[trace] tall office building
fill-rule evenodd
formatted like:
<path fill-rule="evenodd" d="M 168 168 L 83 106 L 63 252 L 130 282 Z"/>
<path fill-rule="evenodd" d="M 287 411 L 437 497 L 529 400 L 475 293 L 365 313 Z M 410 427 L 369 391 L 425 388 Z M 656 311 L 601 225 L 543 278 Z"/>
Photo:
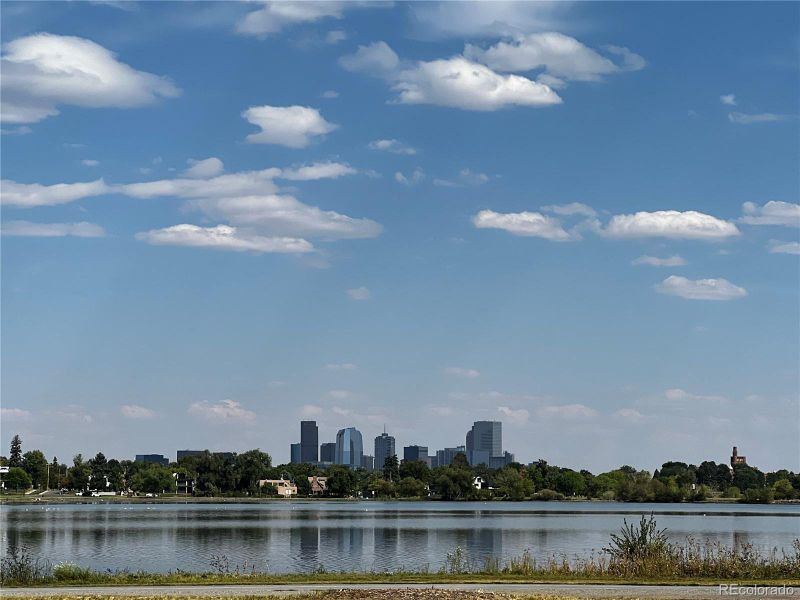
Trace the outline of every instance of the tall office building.
<path fill-rule="evenodd" d="M 301 461 L 301 443 L 292 443 L 290 447 L 290 462 L 293 464 L 299 464 Z"/>
<path fill-rule="evenodd" d="M 319 461 L 318 432 L 318 428 L 315 421 L 301 421 L 300 462 L 305 463 L 315 463 Z"/>
<path fill-rule="evenodd" d="M 320 444 L 320 462 L 325 463 L 334 463 L 336 456 L 336 443 L 332 442 Z"/>
<path fill-rule="evenodd" d="M 335 464 L 344 465 L 354 469 L 361 468 L 363 460 L 363 444 L 361 432 L 353 427 L 349 427 L 338 431 L 336 438 L 336 449 Z"/>
<path fill-rule="evenodd" d="M 498 458 L 502 459 L 504 456 L 502 449 L 502 423 L 498 421 L 475 421 L 472 428 L 466 435 L 466 444 L 467 458 L 470 465 L 475 465 L 484 464 L 489 466 L 493 463 L 492 458 Z"/>
<path fill-rule="evenodd" d="M 428 455 L 428 448 L 424 446 L 413 445 L 411 446 L 404 447 L 403 456 L 404 462 L 413 461 L 420 461 L 425 462 L 429 467 L 431 464 L 430 458 Z"/>
<path fill-rule="evenodd" d="M 395 447 L 395 438 L 389 435 L 384 431 L 381 435 L 376 437 L 374 441 L 374 463 L 375 469 L 379 470 L 383 469 L 385 462 L 387 458 L 396 454 Z"/>

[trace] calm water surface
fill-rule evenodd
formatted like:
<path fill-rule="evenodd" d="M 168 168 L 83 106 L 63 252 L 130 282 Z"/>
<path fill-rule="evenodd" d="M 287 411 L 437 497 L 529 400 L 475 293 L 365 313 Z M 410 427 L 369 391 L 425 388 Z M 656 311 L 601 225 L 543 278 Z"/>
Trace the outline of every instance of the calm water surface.
<path fill-rule="evenodd" d="M 122 569 L 164 572 L 179 569 L 191 571 L 209 571 L 213 555 L 226 555 L 232 565 L 245 563 L 270 572 L 303 572 L 317 570 L 356 570 L 439 569 L 447 553 L 458 547 L 480 564 L 487 556 L 507 558 L 529 551 L 536 559 L 562 554 L 570 558 L 590 556 L 608 543 L 609 534 L 618 530 L 624 518 L 638 520 L 638 515 L 654 512 L 660 527 L 667 527 L 672 540 L 683 541 L 687 536 L 718 541 L 730 546 L 749 542 L 763 552 L 775 548 L 792 552 L 792 541 L 800 536 L 800 506 L 775 505 L 753 506 L 715 504 L 691 505 L 533 502 L 515 503 L 364 502 L 238 504 L 19 506 L 0 507 L 0 541 L 4 552 L 11 544 L 24 545 L 36 555 L 55 562 L 68 561 L 99 570 Z"/>

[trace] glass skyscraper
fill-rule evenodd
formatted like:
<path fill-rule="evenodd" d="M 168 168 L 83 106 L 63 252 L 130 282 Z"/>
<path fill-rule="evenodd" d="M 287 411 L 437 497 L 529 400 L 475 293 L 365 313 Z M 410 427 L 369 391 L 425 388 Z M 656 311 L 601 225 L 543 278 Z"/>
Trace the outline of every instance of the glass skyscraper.
<path fill-rule="evenodd" d="M 374 441 L 374 468 L 377 470 L 382 470 L 387 458 L 396 454 L 395 445 L 395 438 L 384 431 L 381 435 L 376 437 Z"/>
<path fill-rule="evenodd" d="M 319 461 L 318 428 L 315 421 L 301 421 L 300 462 L 305 463 L 315 463 Z"/>
<path fill-rule="evenodd" d="M 353 427 L 339 430 L 336 437 L 336 451 L 335 464 L 344 465 L 354 469 L 361 468 L 363 460 L 363 444 L 361 432 Z"/>

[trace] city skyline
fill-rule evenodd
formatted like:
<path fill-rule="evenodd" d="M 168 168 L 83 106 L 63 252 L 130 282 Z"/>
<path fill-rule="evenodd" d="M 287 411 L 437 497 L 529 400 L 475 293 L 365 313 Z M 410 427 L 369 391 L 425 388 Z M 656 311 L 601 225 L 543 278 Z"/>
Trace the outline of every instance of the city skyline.
<path fill-rule="evenodd" d="M 363 432 L 362 453 L 368 455 L 385 422 L 398 443 L 441 450 L 466 445 L 464 434 L 475 421 L 501 421 L 503 442 L 523 464 L 537 459 L 601 472 L 629 462 L 651 470 L 667 459 L 689 462 L 728 454 L 736 444 L 761 467 L 800 470 L 800 177 L 797 3 L 300 3 L 285 14 L 261 3 L 3 2 L 0 6 L 2 40 L 2 168 L 0 442 L 6 449 L 13 434 L 63 460 L 78 453 L 126 456 L 201 445 L 218 452 L 265 448 L 280 463 L 289 461 L 298 421 L 318 421 L 316 449 L 350 426 Z"/>

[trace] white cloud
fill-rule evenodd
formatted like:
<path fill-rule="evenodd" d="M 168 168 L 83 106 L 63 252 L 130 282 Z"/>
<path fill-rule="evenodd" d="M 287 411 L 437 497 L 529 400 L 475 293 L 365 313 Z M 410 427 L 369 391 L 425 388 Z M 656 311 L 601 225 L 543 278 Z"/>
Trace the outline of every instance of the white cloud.
<path fill-rule="evenodd" d="M 331 410 L 335 414 L 340 416 L 349 417 L 353 415 L 354 413 L 352 409 L 348 409 L 337 406 L 333 406 Z"/>
<path fill-rule="evenodd" d="M 373 150 L 384 151 L 396 154 L 405 155 L 413 155 L 417 154 L 417 150 L 414 148 L 395 139 L 377 139 L 369 143 L 369 148 Z"/>
<path fill-rule="evenodd" d="M 516 424 L 521 424 L 526 423 L 529 419 L 530 415 L 529 411 L 523 408 L 515 409 L 505 406 L 497 406 L 499 412 Z"/>
<path fill-rule="evenodd" d="M 597 416 L 597 411 L 583 404 L 568 404 L 564 405 L 552 405 L 544 406 L 538 409 L 537 413 L 540 417 L 547 418 L 552 418 L 570 420 L 576 420 L 592 418 Z"/>
<path fill-rule="evenodd" d="M 400 172 L 395 172 L 394 177 L 396 182 L 408 186 L 415 185 L 421 182 L 425 179 L 425 173 L 421 168 L 417 168 L 407 176 Z"/>
<path fill-rule="evenodd" d="M 2 121 L 13 123 L 33 123 L 58 114 L 60 105 L 70 105 L 91 108 L 117 107 L 124 108 L 141 106 L 153 103 L 162 98 L 173 98 L 181 93 L 168 78 L 137 70 L 117 60 L 113 53 L 92 41 L 77 37 L 39 33 L 17 39 L 5 44 L 2 59 Z"/>
<path fill-rule="evenodd" d="M 769 253 L 779 253 L 796 255 L 800 255 L 800 242 L 783 242 L 776 240 L 770 240 L 768 247 Z"/>
<path fill-rule="evenodd" d="M 620 58 L 618 63 L 583 44 L 574 38 L 557 32 L 544 32 L 515 37 L 512 41 L 502 41 L 487 49 L 467 44 L 463 53 L 467 58 L 486 65 L 495 71 L 508 72 L 521 72 L 540 70 L 547 76 L 543 81 L 557 85 L 564 81 L 598 81 L 607 75 L 642 69 L 645 65 L 644 59 L 626 48 L 613 46 L 607 47 L 607 52 Z"/>
<path fill-rule="evenodd" d="M 250 107 L 242 113 L 242 117 L 252 124 L 262 128 L 260 132 L 248 135 L 246 141 L 253 143 L 275 144 L 297 149 L 306 147 L 316 138 L 323 136 L 337 129 L 338 125 L 326 121 L 317 109 L 303 106 L 290 106 L 282 107 L 265 105 Z"/>
<path fill-rule="evenodd" d="M 338 92 L 334 90 L 327 90 L 322 93 L 322 97 L 328 99 L 334 99 L 339 97 L 340 96 L 339 92 Z"/>
<path fill-rule="evenodd" d="M 499 213 L 489 210 L 482 210 L 472 218 L 475 228 L 490 228 L 501 229 L 518 236 L 532 236 L 560 242 L 571 241 L 577 238 L 565 231 L 557 219 L 535 212 L 507 213 Z"/>
<path fill-rule="evenodd" d="M 16 408 L 4 408 L 0 408 L 0 417 L 2 421 L 7 422 L 28 420 L 31 416 L 31 412 L 27 410 Z"/>
<path fill-rule="evenodd" d="M 634 265 L 644 265 L 660 267 L 670 267 L 683 266 L 687 264 L 687 261 L 679 255 L 674 255 L 669 257 L 663 258 L 646 255 L 643 255 L 633 260 L 631 264 Z"/>
<path fill-rule="evenodd" d="M 737 102 L 735 94 L 720 95 L 720 100 L 723 105 L 736 106 Z"/>
<path fill-rule="evenodd" d="M 746 125 L 762 123 L 786 121 L 794 117 L 791 115 L 768 113 L 749 114 L 738 112 L 732 112 L 728 114 L 729 121 L 735 124 Z"/>
<path fill-rule="evenodd" d="M 186 162 L 191 166 L 183 172 L 183 176 L 193 179 L 208 179 L 220 175 L 224 170 L 223 162 L 219 158 L 213 157 L 200 160 L 190 159 Z"/>
<path fill-rule="evenodd" d="M 417 62 L 415 66 L 400 70 L 395 76 L 392 89 L 398 93 L 397 102 L 405 104 L 430 104 L 476 111 L 493 111 L 513 106 L 548 106 L 562 103 L 561 98 L 548 86 L 517 75 L 502 75 L 485 66 L 471 61 L 461 56 L 456 56 L 449 59 Z"/>
<path fill-rule="evenodd" d="M 357 365 L 350 363 L 333 363 L 325 365 L 325 369 L 331 371 L 353 371 L 357 370 Z"/>
<path fill-rule="evenodd" d="M 445 374 L 459 377 L 468 378 L 476 378 L 480 376 L 480 372 L 474 369 L 469 368 L 455 367 L 449 367 L 444 369 Z"/>
<path fill-rule="evenodd" d="M 337 389 L 328 391 L 328 395 L 333 398 L 339 400 L 343 400 L 351 398 L 354 395 L 348 390 Z"/>
<path fill-rule="evenodd" d="M 19 127 L 5 128 L 0 128 L 0 135 L 9 135 L 13 136 L 22 135 L 28 135 L 33 131 L 30 127 L 26 126 L 17 126 Z"/>
<path fill-rule="evenodd" d="M 322 407 L 315 405 L 307 405 L 302 405 L 300 412 L 303 417 L 312 417 L 319 416 L 323 411 Z"/>
<path fill-rule="evenodd" d="M 120 410 L 124 417 L 131 419 L 150 419 L 154 418 L 156 413 L 152 410 L 138 405 L 121 405 Z"/>
<path fill-rule="evenodd" d="M 92 159 L 85 159 L 80 161 L 82 165 L 92 167 L 99 166 L 100 162 L 98 160 Z"/>
<path fill-rule="evenodd" d="M 573 202 L 562 205 L 552 205 L 542 206 L 541 210 L 564 216 L 582 215 L 589 217 L 596 217 L 596 211 L 591 207 L 585 204 L 577 202 Z"/>
<path fill-rule="evenodd" d="M 212 227 L 204 227 L 188 224 L 180 224 L 160 229 L 156 229 L 136 234 L 136 238 L 152 245 L 163 245 L 197 247 L 201 247 L 224 250 L 243 251 L 249 251 L 259 253 L 304 253 L 313 251 L 313 245 L 305 239 L 286 237 L 267 237 L 241 232 L 235 227 L 224 225 L 219 225 Z"/>
<path fill-rule="evenodd" d="M 727 403 L 728 401 L 725 397 L 714 395 L 700 395 L 691 393 L 679 388 L 666 389 L 663 396 L 668 400 L 674 402 L 699 402 L 722 403 Z"/>
<path fill-rule="evenodd" d="M 615 412 L 614 416 L 627 421 L 638 422 L 644 419 L 644 415 L 635 409 L 629 408 L 624 408 Z"/>
<path fill-rule="evenodd" d="M 189 414 L 199 417 L 211 422 L 220 423 L 249 423 L 255 421 L 256 417 L 255 413 L 246 409 L 237 401 L 227 399 L 217 403 L 211 403 L 207 401 L 192 403 L 187 410 Z"/>
<path fill-rule="evenodd" d="M 356 169 L 344 163 L 328 162 L 323 163 L 315 163 L 287 169 L 282 169 L 278 178 L 293 181 L 306 181 L 324 179 L 335 179 L 340 177 L 357 173 Z"/>
<path fill-rule="evenodd" d="M 434 179 L 434 185 L 446 187 L 459 187 L 483 185 L 489 181 L 489 176 L 483 173 L 474 172 L 469 169 L 463 169 L 459 171 L 457 178 L 452 180 L 440 179 Z"/>
<path fill-rule="evenodd" d="M 339 64 L 348 71 L 365 73 L 376 76 L 386 76 L 394 72 L 400 62 L 398 55 L 393 51 L 389 45 L 381 41 L 364 46 L 359 46 L 357 51 L 352 54 L 340 57 Z"/>
<path fill-rule="evenodd" d="M 365 301 L 371 299 L 371 294 L 370 290 L 362 286 L 363 287 L 354 288 L 346 290 L 347 295 L 352 299 L 358 301 Z"/>
<path fill-rule="evenodd" d="M 3 221 L 1 229 L 3 236 L 48 237 L 61 237 L 70 236 L 86 238 L 90 238 L 105 237 L 105 230 L 100 226 L 95 224 L 86 222 L 70 223 L 37 223 L 26 221 Z"/>
<path fill-rule="evenodd" d="M 780 201 L 768 201 L 762 207 L 752 202 L 745 202 L 743 205 L 744 216 L 740 218 L 740 222 L 752 225 L 779 225 L 795 227 L 800 227 L 800 204 L 791 203 Z"/>
<path fill-rule="evenodd" d="M 343 3 L 336 1 L 316 1 L 311 0 L 302 2 L 290 1 L 262 2 L 260 8 L 247 13 L 237 24 L 236 29 L 239 34 L 259 37 L 263 37 L 281 32 L 285 27 L 305 23 L 310 23 L 329 18 L 341 19 L 343 11 Z"/>
<path fill-rule="evenodd" d="M 739 235 L 736 225 L 709 215 L 695 211 L 669 211 L 641 212 L 613 216 L 604 231 L 605 236 L 616 238 L 630 238 L 661 237 L 675 239 L 717 240 Z"/>
<path fill-rule="evenodd" d="M 91 182 L 79 183 L 61 183 L 52 185 L 30 184 L 17 183 L 11 180 L 1 180 L 0 185 L 0 202 L 4 205 L 28 208 L 40 206 L 50 206 L 72 202 L 84 198 L 108 193 L 110 189 L 102 178 Z"/>
<path fill-rule="evenodd" d="M 668 277 L 662 282 L 655 286 L 656 291 L 663 294 L 672 295 L 692 300 L 708 300 L 725 301 L 747 296 L 747 291 L 743 288 L 736 286 L 724 278 L 691 280 L 684 277 L 672 275 Z"/>
<path fill-rule="evenodd" d="M 250 228 L 262 235 L 298 237 L 312 237 L 327 240 L 374 238 L 381 234 L 382 226 L 370 219 L 357 219 L 332 211 L 324 211 L 316 207 L 307 205 L 288 195 L 263 195 L 261 196 L 241 196 L 195 200 L 192 204 L 210 217 L 223 219 L 235 226 Z"/>

